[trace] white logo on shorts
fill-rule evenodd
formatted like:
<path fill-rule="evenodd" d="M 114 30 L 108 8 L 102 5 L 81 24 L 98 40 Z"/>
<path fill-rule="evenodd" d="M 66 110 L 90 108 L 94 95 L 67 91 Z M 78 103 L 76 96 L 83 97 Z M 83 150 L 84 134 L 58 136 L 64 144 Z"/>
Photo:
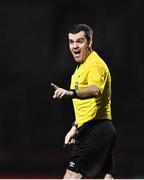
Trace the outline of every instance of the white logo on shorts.
<path fill-rule="evenodd" d="M 75 163 L 73 162 L 69 162 L 69 166 L 72 167 L 76 166 L 75 165 Z"/>

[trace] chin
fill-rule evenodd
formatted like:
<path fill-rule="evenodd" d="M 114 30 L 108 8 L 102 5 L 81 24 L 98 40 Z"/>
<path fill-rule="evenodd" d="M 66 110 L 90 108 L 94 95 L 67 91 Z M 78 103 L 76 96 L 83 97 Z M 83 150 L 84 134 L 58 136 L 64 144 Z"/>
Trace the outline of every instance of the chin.
<path fill-rule="evenodd" d="M 78 63 L 82 63 L 82 59 L 76 59 L 74 60 Z"/>

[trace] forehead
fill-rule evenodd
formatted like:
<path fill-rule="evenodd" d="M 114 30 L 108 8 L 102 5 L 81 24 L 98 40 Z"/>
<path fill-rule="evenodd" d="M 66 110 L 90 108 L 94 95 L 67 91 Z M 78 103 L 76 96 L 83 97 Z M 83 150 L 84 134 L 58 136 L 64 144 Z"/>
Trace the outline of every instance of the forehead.
<path fill-rule="evenodd" d="M 85 32 L 84 31 L 80 31 L 80 32 L 74 34 L 70 33 L 68 35 L 69 39 L 75 40 L 81 38 L 85 38 Z"/>

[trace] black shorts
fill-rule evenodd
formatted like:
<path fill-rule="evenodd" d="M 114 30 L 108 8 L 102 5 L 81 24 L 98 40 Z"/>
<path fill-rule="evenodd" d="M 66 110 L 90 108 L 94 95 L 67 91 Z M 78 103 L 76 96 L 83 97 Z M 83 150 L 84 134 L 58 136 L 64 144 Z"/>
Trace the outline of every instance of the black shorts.
<path fill-rule="evenodd" d="M 85 177 L 96 177 L 97 174 L 101 172 L 106 173 L 110 173 L 108 174 L 114 175 L 116 171 L 115 168 L 114 156 L 115 154 L 114 149 L 115 151 L 115 145 L 117 134 L 111 120 L 92 120 L 85 124 L 81 127 L 78 130 L 78 135 L 77 135 L 75 140 L 76 140 L 74 145 L 72 145 L 72 150 L 68 164 L 67 168 L 72 171 L 79 173 Z"/>

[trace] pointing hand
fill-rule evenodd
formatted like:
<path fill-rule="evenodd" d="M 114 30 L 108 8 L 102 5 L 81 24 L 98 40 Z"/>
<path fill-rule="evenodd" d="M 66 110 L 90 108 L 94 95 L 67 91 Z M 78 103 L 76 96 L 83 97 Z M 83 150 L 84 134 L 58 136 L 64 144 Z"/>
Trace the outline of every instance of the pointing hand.
<path fill-rule="evenodd" d="M 64 97 L 68 97 L 72 96 L 72 93 L 74 92 L 69 91 L 59 87 L 56 85 L 52 83 L 51 84 L 51 85 L 55 90 L 53 97 L 55 100 L 55 98 L 59 98 L 60 99 Z"/>

